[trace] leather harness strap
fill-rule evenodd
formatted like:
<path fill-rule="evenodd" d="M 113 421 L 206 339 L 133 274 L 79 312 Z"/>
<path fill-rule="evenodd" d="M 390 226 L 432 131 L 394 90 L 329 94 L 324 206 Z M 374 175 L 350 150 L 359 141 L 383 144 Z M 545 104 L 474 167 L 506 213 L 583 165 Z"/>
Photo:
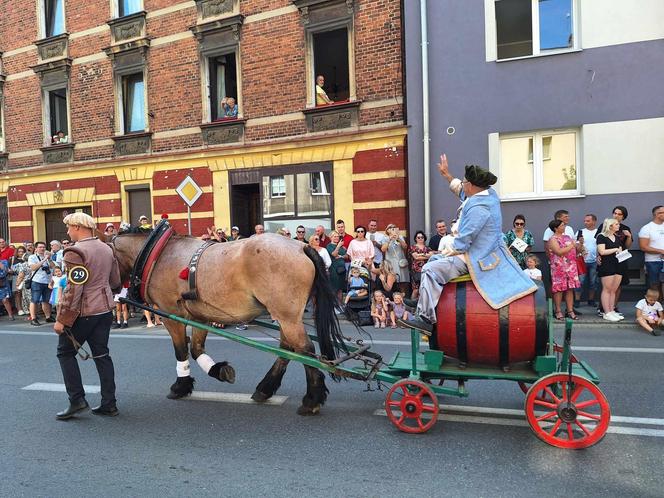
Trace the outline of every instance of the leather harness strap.
<path fill-rule="evenodd" d="M 149 235 L 142 247 L 132 269 L 130 279 L 130 287 L 128 293 L 131 299 L 141 303 L 145 303 L 145 295 L 147 284 L 154 266 L 164 248 L 174 233 L 173 229 L 170 225 L 167 220 L 162 220 Z"/>
<path fill-rule="evenodd" d="M 196 280 L 197 272 L 197 266 L 204 251 L 211 246 L 217 243 L 216 241 L 205 241 L 196 251 L 193 255 L 189 263 L 188 268 L 189 271 L 188 276 L 189 290 L 181 294 L 181 297 L 185 300 L 197 300 L 198 296 Z"/>

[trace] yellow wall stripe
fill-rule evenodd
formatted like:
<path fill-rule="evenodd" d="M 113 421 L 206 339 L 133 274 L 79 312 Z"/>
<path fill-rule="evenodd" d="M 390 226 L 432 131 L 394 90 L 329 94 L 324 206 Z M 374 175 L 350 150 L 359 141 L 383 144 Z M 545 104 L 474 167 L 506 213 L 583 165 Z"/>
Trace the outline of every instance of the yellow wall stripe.
<path fill-rule="evenodd" d="M 406 177 L 405 170 L 393 170 L 391 171 L 385 171 L 353 174 L 352 178 L 354 182 L 355 181 L 378 180 L 379 179 L 402 178 Z"/>
<path fill-rule="evenodd" d="M 406 207 L 406 200 L 392 200 L 388 201 L 376 201 L 360 203 L 356 203 L 351 207 L 356 210 L 363 209 L 374 209 L 395 208 L 399 208 Z"/>

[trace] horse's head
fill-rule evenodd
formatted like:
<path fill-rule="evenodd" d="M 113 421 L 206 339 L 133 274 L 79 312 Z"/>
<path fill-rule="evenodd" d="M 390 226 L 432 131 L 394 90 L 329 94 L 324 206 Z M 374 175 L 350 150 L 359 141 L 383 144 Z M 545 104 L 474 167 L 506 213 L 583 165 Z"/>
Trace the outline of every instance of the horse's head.
<path fill-rule="evenodd" d="M 116 258 L 118 262 L 122 281 L 128 280 L 132 269 L 148 234 L 146 233 L 135 233 L 130 232 L 123 233 L 114 237 L 109 241 L 115 250 Z"/>

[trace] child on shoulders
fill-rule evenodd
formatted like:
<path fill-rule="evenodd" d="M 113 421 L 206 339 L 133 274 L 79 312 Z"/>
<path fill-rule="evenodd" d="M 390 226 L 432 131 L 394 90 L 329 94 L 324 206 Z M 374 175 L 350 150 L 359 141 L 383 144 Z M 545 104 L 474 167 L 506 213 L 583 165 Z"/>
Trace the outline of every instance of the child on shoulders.
<path fill-rule="evenodd" d="M 635 305 L 636 311 L 636 322 L 643 328 L 655 336 L 661 336 L 660 327 L 664 326 L 664 309 L 658 300 L 659 296 L 659 292 L 655 289 L 648 289 L 644 297 Z"/>

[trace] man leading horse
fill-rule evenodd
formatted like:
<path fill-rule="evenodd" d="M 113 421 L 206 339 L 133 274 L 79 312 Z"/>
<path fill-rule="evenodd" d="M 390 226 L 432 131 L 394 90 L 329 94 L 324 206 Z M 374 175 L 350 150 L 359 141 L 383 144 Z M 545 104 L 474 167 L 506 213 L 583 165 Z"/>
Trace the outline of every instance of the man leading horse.
<path fill-rule="evenodd" d="M 419 300 L 406 304 L 416 305 L 416 316 L 411 320 L 399 320 L 400 324 L 428 334 L 432 334 L 436 321 L 436 308 L 445 284 L 455 278 L 469 273 L 479 293 L 492 308 L 497 309 L 537 290 L 537 286 L 521 269 L 510 253 L 503 240 L 502 233 L 502 217 L 498 195 L 491 186 L 498 180 L 495 175 L 475 165 L 466 166 L 464 179 L 460 180 L 450 175 L 447 159 L 443 153 L 438 164 L 439 173 L 448 181 L 450 190 L 462 200 L 456 235 L 446 241 L 443 257 L 429 262 L 422 269 Z"/>

